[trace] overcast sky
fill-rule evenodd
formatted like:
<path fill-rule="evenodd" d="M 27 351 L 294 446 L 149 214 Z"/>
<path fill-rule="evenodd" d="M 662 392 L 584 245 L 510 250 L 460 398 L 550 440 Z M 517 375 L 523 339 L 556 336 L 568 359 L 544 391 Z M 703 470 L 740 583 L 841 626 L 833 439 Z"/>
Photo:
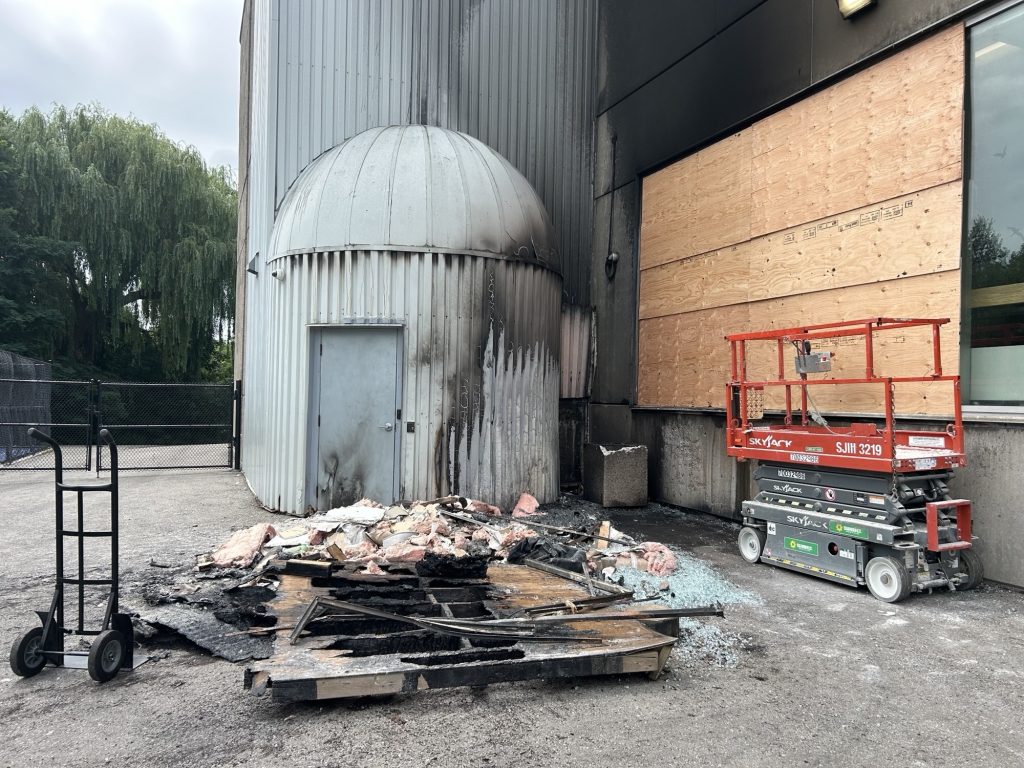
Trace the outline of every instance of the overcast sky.
<path fill-rule="evenodd" d="M 69 106 L 97 102 L 109 111 L 155 124 L 172 140 L 196 146 L 210 164 L 237 166 L 239 34 L 242 0 L 0 0 L 0 106 L 18 115 L 33 104 L 47 111 L 55 103 Z"/>

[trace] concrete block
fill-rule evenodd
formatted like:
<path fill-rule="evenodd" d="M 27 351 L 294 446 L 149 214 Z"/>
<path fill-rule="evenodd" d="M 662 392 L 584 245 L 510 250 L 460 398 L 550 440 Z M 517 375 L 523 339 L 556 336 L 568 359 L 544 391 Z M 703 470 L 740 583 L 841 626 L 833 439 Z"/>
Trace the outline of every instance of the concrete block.
<path fill-rule="evenodd" d="M 635 507 L 647 505 L 648 500 L 648 447 L 641 445 L 618 445 L 586 444 L 584 451 L 584 497 L 605 507 Z"/>

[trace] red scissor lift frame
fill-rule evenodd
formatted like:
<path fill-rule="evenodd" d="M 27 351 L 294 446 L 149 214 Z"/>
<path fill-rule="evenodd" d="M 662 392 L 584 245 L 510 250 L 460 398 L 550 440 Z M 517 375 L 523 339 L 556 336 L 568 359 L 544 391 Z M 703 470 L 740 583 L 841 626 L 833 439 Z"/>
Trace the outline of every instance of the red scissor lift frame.
<path fill-rule="evenodd" d="M 959 377 L 942 373 L 940 329 L 950 319 L 877 318 L 732 335 L 726 337 L 731 346 L 731 380 L 726 387 L 727 454 L 740 459 L 755 459 L 787 463 L 801 463 L 874 472 L 901 473 L 935 469 L 951 469 L 966 466 Z M 863 337 L 865 364 L 863 377 L 822 379 L 788 378 L 786 371 L 787 351 L 792 351 L 792 344 L 845 337 Z M 813 425 L 809 413 L 808 387 L 832 387 L 874 385 L 880 388 L 885 424 L 881 430 L 872 422 L 853 423 L 847 427 L 825 427 Z M 896 429 L 893 390 L 894 385 L 920 382 L 949 382 L 953 397 L 953 420 L 943 432 Z M 874 340 L 877 333 L 930 326 L 933 358 L 933 373 L 919 376 L 878 376 L 874 369 Z M 764 393 L 768 388 L 785 388 L 785 408 L 782 424 L 752 425 L 748 410 L 750 392 Z M 775 342 L 777 349 L 777 379 L 749 380 L 747 372 L 747 342 Z M 799 412 L 794 416 L 794 388 L 799 389 Z"/>
<path fill-rule="evenodd" d="M 942 373 L 940 330 L 950 319 L 877 318 L 730 335 L 726 337 L 731 346 L 731 380 L 726 387 L 727 454 L 741 460 L 753 459 L 793 465 L 831 467 L 897 475 L 907 473 L 953 469 L 966 466 L 959 376 Z M 804 342 L 845 337 L 863 337 L 865 364 L 863 377 L 822 379 L 790 378 L 786 374 L 787 349 L 802 348 Z M 808 387 L 878 385 L 884 407 L 885 428 L 879 429 L 873 421 L 855 422 L 846 427 L 813 425 L 810 417 Z M 953 396 L 953 420 L 942 432 L 899 429 L 895 426 L 894 385 L 919 382 L 948 382 Z M 874 369 L 874 341 L 877 333 L 930 326 L 933 367 L 932 374 L 916 376 L 878 376 Z M 937 551 L 971 547 L 971 504 L 964 500 L 927 503 L 928 550 Z M 769 388 L 785 388 L 785 409 L 781 423 L 752 425 L 748 405 L 751 391 L 762 395 Z M 777 380 L 749 380 L 747 372 L 747 342 L 774 342 L 777 348 Z M 958 541 L 939 543 L 937 539 L 937 516 L 946 508 L 957 508 Z M 794 418 L 793 388 L 799 389 L 800 404 L 798 416 Z"/>

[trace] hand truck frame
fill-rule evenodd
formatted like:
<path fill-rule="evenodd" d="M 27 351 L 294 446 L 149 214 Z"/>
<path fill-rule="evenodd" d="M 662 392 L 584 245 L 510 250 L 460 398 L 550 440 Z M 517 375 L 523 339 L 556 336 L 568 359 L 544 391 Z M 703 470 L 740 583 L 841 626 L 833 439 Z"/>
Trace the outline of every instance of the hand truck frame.
<path fill-rule="evenodd" d="M 29 436 L 50 446 L 54 454 L 55 490 L 55 542 L 56 584 L 48 611 L 37 611 L 41 624 L 22 633 L 11 646 L 10 663 L 13 672 L 22 677 L 31 677 L 40 672 L 47 663 L 68 668 L 85 668 L 96 682 L 105 682 L 116 676 L 120 670 L 133 668 L 134 632 L 130 616 L 119 611 L 119 530 L 118 447 L 107 429 L 100 430 L 99 437 L 110 450 L 110 481 L 105 483 L 64 483 L 62 448 L 56 440 L 34 428 L 29 428 Z M 111 565 L 109 578 L 87 578 L 85 564 L 85 540 L 108 537 L 111 545 Z M 88 493 L 110 493 L 110 525 L 108 530 L 86 530 L 84 496 Z M 99 629 L 87 629 L 85 625 L 85 600 L 87 587 L 109 587 L 103 621 Z M 67 586 L 75 587 L 77 594 L 77 624 L 72 628 L 65 627 L 65 590 Z M 65 527 L 64 494 L 69 492 L 77 494 L 77 526 L 71 529 Z M 74 539 L 77 547 L 77 574 L 70 578 L 65 573 L 65 539 Z M 65 635 L 94 636 L 89 651 L 65 650 Z"/>

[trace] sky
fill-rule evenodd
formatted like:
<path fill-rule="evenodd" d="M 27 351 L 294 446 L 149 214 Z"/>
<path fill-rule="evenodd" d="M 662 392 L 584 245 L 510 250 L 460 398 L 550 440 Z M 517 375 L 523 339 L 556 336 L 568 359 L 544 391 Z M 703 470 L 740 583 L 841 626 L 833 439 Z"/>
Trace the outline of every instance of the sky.
<path fill-rule="evenodd" d="M 172 140 L 197 147 L 209 164 L 237 166 L 239 34 L 243 0 L 0 0 L 0 107 L 17 114 L 34 105 L 47 112 L 53 105 L 101 104 L 108 111 L 157 125 Z"/>

